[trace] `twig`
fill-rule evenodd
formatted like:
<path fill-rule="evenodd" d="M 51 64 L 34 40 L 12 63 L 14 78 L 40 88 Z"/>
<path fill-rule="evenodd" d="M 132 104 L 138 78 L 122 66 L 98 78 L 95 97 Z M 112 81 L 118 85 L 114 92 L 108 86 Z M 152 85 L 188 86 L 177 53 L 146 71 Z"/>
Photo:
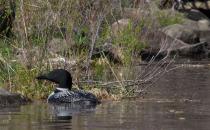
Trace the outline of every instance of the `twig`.
<path fill-rule="evenodd" d="M 118 80 L 120 84 L 123 89 L 125 89 L 123 86 L 123 82 L 120 82 L 120 81 L 113 69 L 109 63 L 107 58 L 104 53 L 103 51 L 102 54 L 105 59 L 107 60 L 105 60 L 112 72 L 117 80 L 117 82 Z"/>
<path fill-rule="evenodd" d="M 23 5 L 24 7 L 24 2 L 25 1 L 21 0 L 20 6 L 22 19 L 23 23 L 25 36 L 25 39 L 28 43 L 28 35 L 26 25 L 25 18 L 24 13 L 25 15 L 24 9 Z"/>
<path fill-rule="evenodd" d="M 98 37 L 99 30 L 104 17 L 103 17 L 101 13 L 100 13 L 98 17 L 97 29 L 96 30 L 95 34 L 92 38 L 92 40 L 91 38 L 92 43 L 90 47 L 90 51 L 87 59 L 87 68 L 88 80 L 89 78 L 89 68 L 90 62 L 92 55 L 95 44 Z"/>
<path fill-rule="evenodd" d="M 129 80 L 115 81 L 108 82 L 98 81 L 89 80 L 87 81 L 79 81 L 79 83 L 84 83 L 91 84 L 89 83 L 96 84 L 98 86 L 105 87 L 103 86 L 108 86 L 112 85 L 113 86 L 115 84 L 120 84 L 121 83 L 126 84 L 128 85 L 123 85 L 127 87 L 128 86 L 132 86 L 138 84 L 146 84 L 146 82 L 141 80 L 138 80 L 138 82 L 134 80 Z M 118 85 L 118 87 L 122 87 L 120 86 Z"/>

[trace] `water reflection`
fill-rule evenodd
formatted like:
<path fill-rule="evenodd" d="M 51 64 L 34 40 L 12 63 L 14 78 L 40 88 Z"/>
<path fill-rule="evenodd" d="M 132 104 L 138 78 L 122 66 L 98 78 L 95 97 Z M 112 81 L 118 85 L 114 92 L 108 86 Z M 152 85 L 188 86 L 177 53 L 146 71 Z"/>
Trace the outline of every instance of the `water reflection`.
<path fill-rule="evenodd" d="M 96 106 L 97 105 L 91 105 L 93 104 L 88 105 L 82 104 L 74 104 L 66 103 L 63 103 L 59 104 L 49 104 L 50 108 L 51 115 L 52 115 L 54 119 L 63 120 L 71 120 L 73 115 L 79 113 L 86 112 L 84 113 L 93 112 Z"/>
<path fill-rule="evenodd" d="M 0 108 L 0 130 L 12 130 L 16 129 L 27 130 L 56 130 L 61 129 L 59 130 L 66 129 L 72 129 L 72 121 L 73 117 L 79 113 L 91 113 L 95 111 L 95 105 L 91 105 L 71 104 L 52 104 L 42 103 L 38 102 L 30 105 L 10 107 L 4 107 Z"/>
<path fill-rule="evenodd" d="M 79 130 L 152 130 L 208 130 L 210 127 L 210 68 L 183 68 L 171 72 L 165 75 L 162 79 L 158 81 L 154 87 L 149 89 L 148 94 L 144 96 L 144 98 L 133 100 L 127 100 L 111 102 L 104 102 L 101 104 L 96 106 L 86 106 L 71 104 L 59 104 L 36 103 L 29 105 L 18 107 L 0 108 L 0 130 L 64 130 L 68 129 Z"/>

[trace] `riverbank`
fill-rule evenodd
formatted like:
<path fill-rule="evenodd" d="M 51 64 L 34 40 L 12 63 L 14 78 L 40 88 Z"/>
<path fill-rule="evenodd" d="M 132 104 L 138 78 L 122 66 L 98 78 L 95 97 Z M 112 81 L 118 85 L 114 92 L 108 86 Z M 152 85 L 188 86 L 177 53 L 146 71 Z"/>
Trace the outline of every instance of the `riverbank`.
<path fill-rule="evenodd" d="M 144 0 L 140 3 L 124 1 L 122 3 L 106 1 L 74 1 L 66 2 L 46 1 L 42 3 L 35 1 L 27 0 L 22 3 L 11 1 L 13 4 L 6 2 L 6 5 L 1 5 L 9 12 L 15 13 L 15 17 L 8 26 L 11 32 L 10 37 L 3 33 L 8 30 L 1 31 L 0 50 L 0 86 L 4 87 L 12 92 L 19 93 L 31 99 L 38 100 L 46 99 L 49 94 L 53 91 L 54 86 L 47 82 L 38 82 L 34 78 L 41 73 L 48 72 L 53 69 L 60 68 L 64 68 L 73 74 L 74 89 L 82 89 L 92 92 L 101 100 L 120 100 L 121 98 L 134 97 L 139 95 L 167 71 L 171 70 L 174 58 L 195 58 L 202 59 L 209 58 L 209 38 L 208 34 L 210 22 L 207 16 L 198 10 L 188 10 L 184 11 L 168 9 L 160 9 L 157 2 L 149 2 Z M 129 71 L 137 65 L 145 63 L 146 67 L 141 68 L 139 72 Z"/>
<path fill-rule="evenodd" d="M 210 120 L 210 78 L 210 68 L 194 68 L 184 67 L 167 73 L 164 77 L 157 81 L 155 85 L 147 91 L 147 93 L 144 97 L 128 100 L 114 101 L 104 102 L 94 108 L 89 109 L 83 108 L 79 109 L 70 105 L 62 106 L 53 106 L 53 105 L 41 102 L 31 104 L 17 107 L 6 107 L 0 109 L 0 129 L 10 129 L 33 130 L 41 129 L 50 130 L 57 128 L 62 129 L 78 129 L 105 130 L 110 129 L 133 130 L 137 130 L 141 129 L 146 130 L 181 130 L 185 129 L 190 130 L 207 130 L 210 126 L 209 122 Z"/>
<path fill-rule="evenodd" d="M 4 89 L 0 88 L 0 107 L 7 106 L 17 106 L 27 104 L 32 102 L 31 100 L 25 97 L 20 94 L 11 93 L 8 91 Z"/>

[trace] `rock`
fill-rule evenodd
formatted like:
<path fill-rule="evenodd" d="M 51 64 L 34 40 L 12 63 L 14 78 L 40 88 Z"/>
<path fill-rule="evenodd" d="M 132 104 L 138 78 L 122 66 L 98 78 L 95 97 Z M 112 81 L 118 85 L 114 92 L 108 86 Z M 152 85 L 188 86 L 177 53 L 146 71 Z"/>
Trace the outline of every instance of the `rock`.
<path fill-rule="evenodd" d="M 209 52 L 206 46 L 207 46 L 207 43 L 205 42 L 194 44 L 188 44 L 178 39 L 172 37 L 160 31 L 155 31 L 157 32 L 149 32 L 146 37 L 147 37 L 147 39 L 148 47 L 144 49 L 140 52 L 141 57 L 142 55 L 142 60 L 149 61 L 153 56 L 155 59 L 156 60 L 160 60 L 166 57 L 166 56 L 170 57 L 176 54 L 176 55 L 188 58 L 192 58 L 203 57 L 205 58 L 208 57 Z"/>
<path fill-rule="evenodd" d="M 131 20 L 128 19 L 122 19 L 118 20 L 118 21 L 113 23 L 111 27 L 112 31 L 115 36 L 117 36 L 119 32 L 126 28 L 127 28 L 128 24 L 129 26 L 129 21 Z"/>
<path fill-rule="evenodd" d="M 208 20 L 209 18 L 204 14 L 198 10 L 194 9 L 190 9 L 192 10 L 184 10 L 182 11 L 188 19 L 190 19 L 196 21 L 205 19 Z"/>
<path fill-rule="evenodd" d="M 201 9 L 197 9 L 204 14 L 209 18 L 210 18 L 210 10 L 208 9 L 203 9 L 199 8 Z"/>
<path fill-rule="evenodd" d="M 208 33 L 210 30 L 210 22 L 208 18 L 206 17 L 200 17 L 203 15 L 197 17 L 193 17 L 192 15 L 193 20 L 185 18 L 183 23 L 181 24 L 176 24 L 168 26 L 162 29 L 163 32 L 172 37 L 181 40 L 186 43 L 190 44 L 194 44 L 200 42 L 209 42 L 210 37 Z M 189 14 L 187 17 L 189 18 Z M 201 14 L 203 13 L 198 13 Z"/>
<path fill-rule="evenodd" d="M 206 31 L 210 30 L 210 21 L 206 19 L 201 19 L 203 20 L 199 20 L 197 24 L 198 24 L 198 29 L 201 31 Z"/>
<path fill-rule="evenodd" d="M 22 96 L 23 95 L 8 92 L 7 90 L 0 88 L 0 106 L 6 106 L 17 105 L 21 105 L 26 104 L 31 102 L 31 100 L 27 98 Z"/>
<path fill-rule="evenodd" d="M 200 39 L 201 42 L 205 42 L 210 43 L 210 37 L 209 33 L 210 35 L 210 30 L 205 30 L 203 31 L 199 31 L 199 35 Z"/>
<path fill-rule="evenodd" d="M 194 25 L 190 25 L 192 26 L 190 27 L 178 24 L 173 24 L 175 25 L 171 25 L 166 27 L 162 29 L 163 32 L 169 36 L 174 37 L 172 38 L 176 38 L 183 41 L 184 42 L 190 44 L 194 44 L 199 42 L 199 37 L 195 29 L 191 28 L 192 27 L 196 26 Z"/>
<path fill-rule="evenodd" d="M 155 58 L 155 60 L 160 60 L 167 56 L 172 51 L 176 50 L 181 47 L 185 46 L 186 44 L 179 40 L 176 40 L 172 38 L 164 33 L 156 30 L 157 31 L 148 31 L 148 32 L 145 36 L 146 39 L 145 39 L 147 43 L 147 47 L 140 52 L 140 53 L 142 60 L 149 61 L 152 59 L 150 58 Z"/>
<path fill-rule="evenodd" d="M 194 57 L 205 58 L 209 58 L 210 54 L 210 34 L 209 36 L 210 30 L 210 22 L 209 18 L 204 15 L 204 14 L 197 10 L 191 9 L 192 10 L 185 11 L 187 18 L 184 19 L 184 23 L 180 24 L 171 25 L 164 28 L 162 30 L 164 33 L 172 38 L 176 39 L 176 38 L 186 43 L 186 44 L 190 44 L 192 45 L 183 49 L 179 49 L 175 52 L 178 52 L 180 56 L 187 57 Z M 201 43 L 202 44 L 197 44 L 197 43 Z M 194 45 L 195 43 L 195 47 Z"/>
<path fill-rule="evenodd" d="M 159 6 L 160 9 L 164 9 L 173 8 L 173 7 L 178 10 L 181 11 L 191 12 L 191 10 L 199 10 L 199 12 L 202 12 L 202 15 L 199 15 L 199 13 L 193 13 L 194 17 L 191 16 L 191 18 L 203 17 L 204 13 L 209 19 L 210 17 L 210 1 L 206 0 L 161 0 Z"/>
<path fill-rule="evenodd" d="M 187 1 L 182 0 L 182 3 L 179 3 L 183 5 L 181 7 L 184 9 L 202 9 L 209 10 L 210 5 L 210 1 L 206 0 L 185 0 Z"/>
<path fill-rule="evenodd" d="M 206 47 L 207 45 L 207 43 L 203 42 L 204 43 L 199 43 L 199 44 L 186 47 L 181 48 L 177 50 L 177 51 L 179 55 L 180 56 L 185 57 L 196 58 L 198 59 L 199 57 L 199 59 L 203 58 L 207 58 L 208 56 L 209 51 L 208 50 Z"/>
<path fill-rule="evenodd" d="M 199 12 L 201 12 L 209 18 L 210 18 L 210 9 L 209 11 L 210 7 L 209 9 L 210 5 L 210 1 L 198 0 L 187 0 L 189 1 L 185 0 L 187 1 L 182 0 L 182 2 L 179 2 L 179 10 L 184 11 L 199 10 Z M 198 17 L 200 16 L 198 15 L 197 15 Z M 201 16 L 203 16 L 202 14 Z"/>
<path fill-rule="evenodd" d="M 122 59 L 123 57 L 119 48 L 110 43 L 105 43 L 104 45 L 99 47 L 95 48 L 92 56 L 93 60 L 94 58 L 98 58 L 103 57 L 103 53 L 105 55 L 110 62 L 117 63 L 121 64 L 122 63 Z"/>

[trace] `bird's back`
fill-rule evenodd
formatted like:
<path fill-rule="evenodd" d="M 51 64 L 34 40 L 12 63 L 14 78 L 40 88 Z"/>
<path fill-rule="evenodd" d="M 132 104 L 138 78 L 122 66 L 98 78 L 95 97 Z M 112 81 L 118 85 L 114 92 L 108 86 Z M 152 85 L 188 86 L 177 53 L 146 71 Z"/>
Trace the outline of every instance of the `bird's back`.
<path fill-rule="evenodd" d="M 67 89 L 66 90 L 60 91 L 61 90 L 56 90 L 51 94 L 49 95 L 48 100 L 49 103 L 70 103 L 87 104 L 98 104 L 99 102 L 95 95 L 91 94 L 93 93 L 86 92 L 82 90 L 77 90 L 71 91 Z"/>

